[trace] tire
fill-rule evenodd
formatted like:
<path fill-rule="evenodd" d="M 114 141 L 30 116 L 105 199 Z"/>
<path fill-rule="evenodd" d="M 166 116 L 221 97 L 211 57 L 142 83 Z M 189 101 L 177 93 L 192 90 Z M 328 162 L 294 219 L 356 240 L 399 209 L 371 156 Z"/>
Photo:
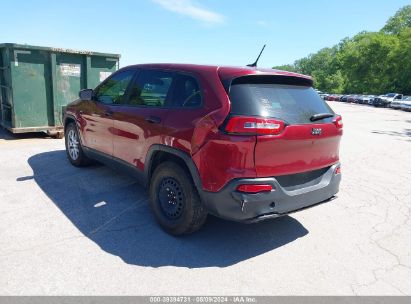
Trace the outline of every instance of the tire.
<path fill-rule="evenodd" d="M 174 162 L 167 161 L 159 165 L 155 170 L 151 179 L 149 191 L 150 206 L 154 214 L 157 221 L 163 229 L 168 233 L 176 236 L 191 233 L 199 229 L 205 223 L 207 216 L 207 212 L 201 201 L 189 174 L 181 166 Z"/>
<path fill-rule="evenodd" d="M 73 166 L 80 167 L 85 166 L 90 164 L 91 160 L 84 154 L 81 144 L 80 138 L 75 124 L 70 122 L 65 129 L 65 142 L 66 152 L 68 159 Z"/>

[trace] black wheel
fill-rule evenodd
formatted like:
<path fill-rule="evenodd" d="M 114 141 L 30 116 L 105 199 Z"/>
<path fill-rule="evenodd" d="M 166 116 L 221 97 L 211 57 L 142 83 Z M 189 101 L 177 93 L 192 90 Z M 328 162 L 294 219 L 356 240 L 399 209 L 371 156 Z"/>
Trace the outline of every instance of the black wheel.
<path fill-rule="evenodd" d="M 75 123 L 69 123 L 65 130 L 65 143 L 67 156 L 71 164 L 78 167 L 87 165 L 90 163 L 90 159 L 84 154 L 79 137 Z"/>
<path fill-rule="evenodd" d="M 190 233 L 196 231 L 205 223 L 207 216 L 207 212 L 200 199 L 193 183 L 187 172 L 180 166 L 173 162 L 164 162 L 157 167 L 152 175 L 149 192 L 150 204 L 152 210 L 158 222 L 165 231 L 173 235 L 180 235 Z"/>

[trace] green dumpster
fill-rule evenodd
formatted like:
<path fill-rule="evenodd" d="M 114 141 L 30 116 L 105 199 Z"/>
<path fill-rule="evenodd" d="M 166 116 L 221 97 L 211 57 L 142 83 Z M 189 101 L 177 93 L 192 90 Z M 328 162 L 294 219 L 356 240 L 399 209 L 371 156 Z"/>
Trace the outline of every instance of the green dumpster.
<path fill-rule="evenodd" d="M 66 105 L 77 98 L 80 90 L 86 88 L 93 88 L 112 73 L 118 69 L 120 55 L 77 50 L 43 47 L 6 43 L 0 45 L 0 125 L 14 133 L 35 132 L 43 131 L 51 135 L 61 136 L 63 128 L 62 123 L 62 113 Z"/>

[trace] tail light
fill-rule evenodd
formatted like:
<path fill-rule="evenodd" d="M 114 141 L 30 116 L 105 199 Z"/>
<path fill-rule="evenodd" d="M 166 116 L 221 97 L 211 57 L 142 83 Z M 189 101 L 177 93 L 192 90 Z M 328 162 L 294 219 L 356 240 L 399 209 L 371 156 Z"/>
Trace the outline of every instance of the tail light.
<path fill-rule="evenodd" d="M 249 117 L 239 116 L 237 117 L 232 117 L 228 122 L 225 128 L 226 131 L 230 133 L 255 134 L 258 135 L 275 135 L 279 134 L 284 130 L 285 124 L 283 121 L 274 119 L 268 119 L 257 117 Z"/>
<path fill-rule="evenodd" d="M 268 184 L 241 184 L 243 185 L 239 185 L 236 190 L 240 192 L 249 193 L 269 192 L 272 190 L 272 186 Z"/>
<path fill-rule="evenodd" d="M 341 166 L 339 166 L 335 169 L 335 173 L 336 175 L 341 174 Z"/>
<path fill-rule="evenodd" d="M 342 117 L 340 115 L 338 116 L 333 120 L 335 121 L 333 121 L 337 128 L 342 129 L 343 127 Z"/>

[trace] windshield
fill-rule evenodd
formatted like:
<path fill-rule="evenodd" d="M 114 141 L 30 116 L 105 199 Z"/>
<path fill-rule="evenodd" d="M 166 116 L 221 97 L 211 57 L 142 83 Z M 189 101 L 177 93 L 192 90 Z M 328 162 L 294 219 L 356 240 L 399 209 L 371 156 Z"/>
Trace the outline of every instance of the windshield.
<path fill-rule="evenodd" d="M 390 93 L 385 96 L 389 97 L 393 97 L 397 94 L 393 93 Z"/>
<path fill-rule="evenodd" d="M 230 88 L 231 114 L 236 115 L 246 115 L 267 117 L 276 118 L 283 120 L 288 124 L 306 124 L 313 123 L 309 120 L 313 115 L 321 113 L 330 113 L 334 115 L 332 110 L 319 96 L 312 87 L 295 85 L 246 83 L 244 84 L 233 84 Z M 316 122 L 331 122 L 333 117 L 321 119 Z"/>

